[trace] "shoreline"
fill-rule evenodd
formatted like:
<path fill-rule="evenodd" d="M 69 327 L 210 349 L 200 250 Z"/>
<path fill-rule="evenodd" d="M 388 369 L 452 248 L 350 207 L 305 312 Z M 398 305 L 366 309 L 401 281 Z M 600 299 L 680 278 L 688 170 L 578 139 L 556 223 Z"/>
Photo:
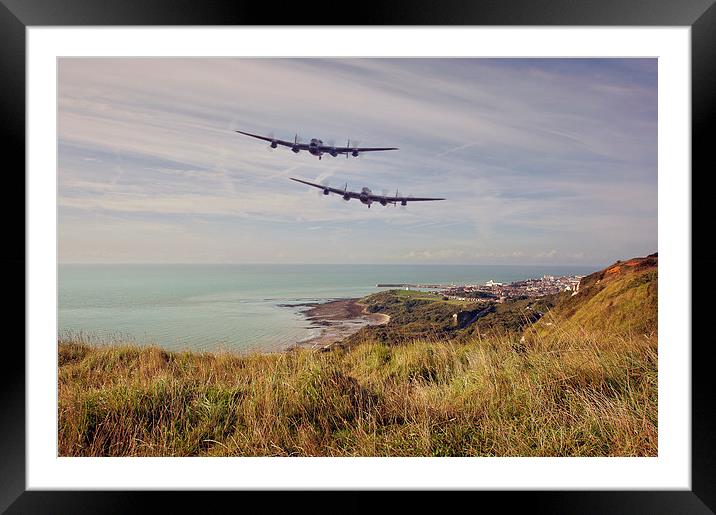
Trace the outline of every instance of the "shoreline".
<path fill-rule="evenodd" d="M 390 316 L 386 314 L 367 312 L 366 306 L 360 303 L 358 298 L 330 300 L 322 303 L 309 303 L 296 305 L 292 307 L 304 308 L 300 312 L 311 325 L 311 328 L 320 329 L 319 335 L 292 344 L 285 350 L 289 351 L 302 348 L 306 349 L 326 351 L 330 349 L 343 339 L 353 334 L 366 325 L 384 325 L 390 321 Z"/>

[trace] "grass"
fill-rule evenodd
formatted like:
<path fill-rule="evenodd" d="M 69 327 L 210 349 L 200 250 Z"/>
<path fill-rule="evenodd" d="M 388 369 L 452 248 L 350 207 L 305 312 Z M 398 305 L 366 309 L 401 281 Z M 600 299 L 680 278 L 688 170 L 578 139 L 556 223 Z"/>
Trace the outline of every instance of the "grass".
<path fill-rule="evenodd" d="M 657 256 L 624 261 L 582 279 L 579 293 L 530 305 L 530 311 L 552 308 L 538 322 L 528 319 L 526 302 L 500 306 L 484 318 L 484 326 L 457 331 L 450 324 L 454 306 L 410 293 L 381 292 L 366 299 L 368 310 L 391 314 L 388 325 L 364 328 L 331 352 L 296 351 L 267 355 L 176 353 L 127 345 L 91 345 L 82 334 L 62 337 L 58 347 L 59 449 L 60 456 L 657 456 Z"/>
<path fill-rule="evenodd" d="M 656 267 L 644 267 L 612 274 L 601 272 L 587 277 L 587 285 L 575 297 L 567 297 L 533 327 L 547 339 L 557 331 L 578 331 L 583 327 L 607 331 L 611 334 L 622 335 L 656 332 L 658 325 L 658 281 Z"/>
<path fill-rule="evenodd" d="M 63 456 L 655 456 L 657 452 L 657 341 L 654 334 L 623 335 L 580 329 L 551 334 L 548 339 L 535 335 L 521 343 L 518 337 L 475 338 L 467 342 L 416 340 L 408 344 L 391 346 L 371 341 L 333 352 L 317 353 L 304 350 L 270 355 L 171 353 L 159 349 L 116 345 L 95 347 L 81 342 L 59 341 L 59 454 Z"/>
<path fill-rule="evenodd" d="M 445 297 L 442 294 L 430 291 L 416 290 L 395 289 L 393 290 L 387 290 L 392 294 L 402 299 L 412 299 L 423 300 L 431 302 L 438 302 L 450 305 L 461 309 L 465 307 L 466 305 L 475 303 L 477 299 L 471 299 L 462 301 Z"/>

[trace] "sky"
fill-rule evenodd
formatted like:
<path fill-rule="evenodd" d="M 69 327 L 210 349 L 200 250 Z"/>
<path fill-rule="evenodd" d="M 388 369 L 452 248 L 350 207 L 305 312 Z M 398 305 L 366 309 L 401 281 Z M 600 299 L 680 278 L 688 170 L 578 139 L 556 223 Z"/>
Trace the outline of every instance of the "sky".
<path fill-rule="evenodd" d="M 657 59 L 389 59 L 61 58 L 58 65 L 58 251 L 60 263 L 326 263 L 603 265 L 657 251 Z M 401 150 L 319 160 L 306 152 L 295 154 L 286 148 L 270 149 L 267 143 L 235 133 L 237 129 L 287 140 L 318 138 L 337 145 L 396 146 Z M 445 197 L 446 201 L 409 204 L 406 208 L 374 204 L 368 207 L 288 180 L 289 176 L 356 190 L 366 186 L 379 193 Z"/>

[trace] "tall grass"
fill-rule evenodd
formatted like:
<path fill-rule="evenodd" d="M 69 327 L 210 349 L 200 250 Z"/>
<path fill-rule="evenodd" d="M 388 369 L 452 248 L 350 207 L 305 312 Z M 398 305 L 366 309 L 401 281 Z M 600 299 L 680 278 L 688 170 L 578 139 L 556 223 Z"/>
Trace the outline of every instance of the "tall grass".
<path fill-rule="evenodd" d="M 544 337 L 535 334 L 521 341 L 513 336 L 476 337 L 466 343 L 420 340 L 396 347 L 368 341 L 352 347 L 323 353 L 302 350 L 270 355 L 169 353 L 160 349 L 129 346 L 96 346 L 68 341 L 59 342 L 59 454 L 63 456 L 583 456 L 655 456 L 657 452 L 657 340 L 655 335 L 616 336 L 605 332 L 571 330 Z"/>

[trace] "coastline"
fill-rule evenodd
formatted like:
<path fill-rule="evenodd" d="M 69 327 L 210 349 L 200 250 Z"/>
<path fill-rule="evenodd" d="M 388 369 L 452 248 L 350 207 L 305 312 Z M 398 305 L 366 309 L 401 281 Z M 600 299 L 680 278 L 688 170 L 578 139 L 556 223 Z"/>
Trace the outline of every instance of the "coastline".
<path fill-rule="evenodd" d="M 353 334 L 366 325 L 384 325 L 390 321 L 390 316 L 386 314 L 368 312 L 365 305 L 361 304 L 357 298 L 338 299 L 320 303 L 310 303 L 293 306 L 305 308 L 300 311 L 313 328 L 321 329 L 319 335 L 298 342 L 288 347 L 287 351 L 301 348 L 324 351 L 330 349 L 343 339 Z"/>

